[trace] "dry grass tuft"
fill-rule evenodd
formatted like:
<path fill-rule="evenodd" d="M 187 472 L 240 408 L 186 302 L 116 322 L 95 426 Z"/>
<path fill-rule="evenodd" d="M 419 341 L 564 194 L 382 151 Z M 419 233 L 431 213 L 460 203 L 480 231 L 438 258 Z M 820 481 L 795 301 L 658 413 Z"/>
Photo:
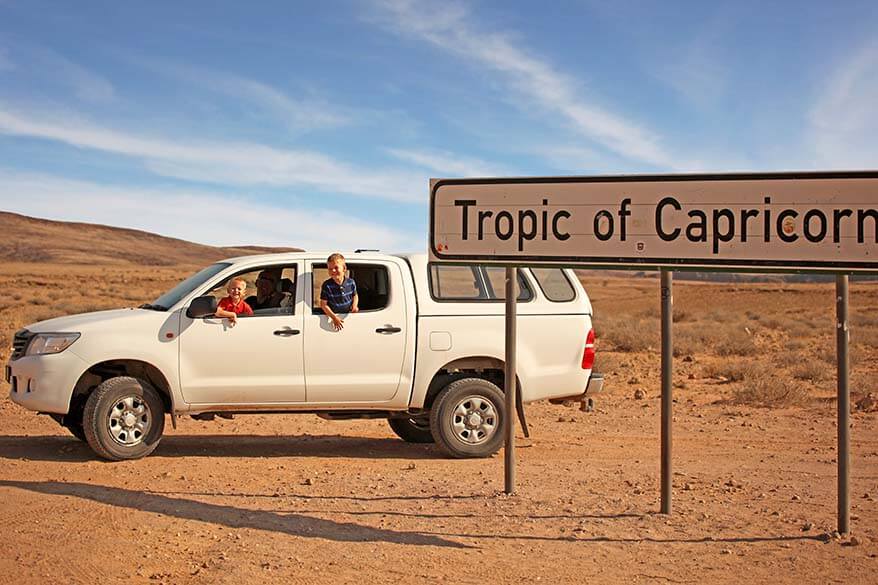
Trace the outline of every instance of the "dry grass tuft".
<path fill-rule="evenodd" d="M 776 371 L 769 369 L 761 369 L 751 373 L 744 378 L 740 386 L 734 391 L 733 402 L 737 404 L 761 407 L 783 407 L 803 404 L 808 397 L 808 385 L 783 377 Z"/>
<path fill-rule="evenodd" d="M 596 359 L 593 368 L 594 371 L 608 375 L 619 375 L 624 369 L 622 365 L 623 360 L 621 356 L 614 352 L 604 351 L 598 351 L 596 354 Z"/>
<path fill-rule="evenodd" d="M 717 331 L 717 340 L 715 346 L 716 353 L 720 356 L 745 356 L 754 355 L 758 349 L 755 344 L 753 336 L 742 328 L 736 327 L 730 327 Z"/>
<path fill-rule="evenodd" d="M 595 323 L 596 332 L 599 338 L 612 344 L 613 348 L 618 351 L 629 352 L 645 351 L 658 347 L 659 341 L 659 324 L 657 320 L 649 318 L 645 319 L 640 319 L 628 317 L 604 317 Z"/>
<path fill-rule="evenodd" d="M 816 382 L 825 379 L 827 371 L 826 366 L 813 360 L 807 360 L 809 361 L 800 362 L 797 366 L 793 368 L 792 372 L 794 379 Z"/>
<path fill-rule="evenodd" d="M 851 343 L 862 344 L 872 348 L 878 348 L 878 328 L 870 328 L 854 329 L 851 333 Z"/>
<path fill-rule="evenodd" d="M 764 365 L 741 361 L 734 361 L 724 360 L 724 361 L 706 366 L 703 370 L 702 375 L 709 378 L 724 378 L 731 382 L 739 382 L 759 374 L 764 369 Z"/>

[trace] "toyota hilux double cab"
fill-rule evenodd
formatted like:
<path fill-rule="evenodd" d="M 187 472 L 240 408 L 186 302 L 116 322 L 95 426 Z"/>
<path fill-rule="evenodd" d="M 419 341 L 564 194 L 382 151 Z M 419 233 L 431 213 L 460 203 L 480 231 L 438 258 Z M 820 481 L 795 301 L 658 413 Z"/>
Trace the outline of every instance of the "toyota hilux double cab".
<path fill-rule="evenodd" d="M 103 458 L 114 460 L 143 458 L 158 446 L 168 414 L 174 427 L 178 416 L 210 417 L 257 413 L 312 413 L 327 419 L 385 418 L 398 437 L 410 442 L 434 442 L 451 457 L 486 457 L 501 447 L 506 411 L 504 397 L 504 268 L 496 266 L 430 264 L 425 254 L 391 255 L 371 252 L 347 254 L 349 274 L 357 284 L 360 312 L 343 315 L 343 328 L 339 332 L 319 308 L 320 285 L 327 277 L 326 254 L 298 252 L 233 258 L 206 267 L 150 303 L 136 308 L 102 311 L 57 318 L 30 325 L 14 334 L 13 351 L 5 372 L 12 400 L 27 409 L 50 415 Z M 518 270 L 517 382 L 521 404 L 543 399 L 582 401 L 601 388 L 602 376 L 592 373 L 594 342 L 589 298 L 572 271 L 555 267 Z M 243 278 L 249 289 L 264 270 L 278 275 L 278 304 L 232 322 L 213 315 L 230 279 Z"/>

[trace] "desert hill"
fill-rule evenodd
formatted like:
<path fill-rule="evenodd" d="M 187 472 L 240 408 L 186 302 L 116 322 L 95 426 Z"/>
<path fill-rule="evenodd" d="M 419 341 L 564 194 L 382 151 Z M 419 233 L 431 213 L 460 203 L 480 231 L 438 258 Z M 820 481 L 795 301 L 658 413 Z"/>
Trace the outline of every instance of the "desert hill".
<path fill-rule="evenodd" d="M 13 213 L 0 211 L 0 233 L 4 234 L 0 245 L 0 262 L 15 262 L 114 265 L 133 264 L 143 266 L 203 265 L 219 259 L 244 255 L 301 250 L 298 248 L 273 248 L 254 246 L 226 247 L 215 247 L 150 233 L 145 231 L 94 224 L 56 221 L 30 217 Z"/>

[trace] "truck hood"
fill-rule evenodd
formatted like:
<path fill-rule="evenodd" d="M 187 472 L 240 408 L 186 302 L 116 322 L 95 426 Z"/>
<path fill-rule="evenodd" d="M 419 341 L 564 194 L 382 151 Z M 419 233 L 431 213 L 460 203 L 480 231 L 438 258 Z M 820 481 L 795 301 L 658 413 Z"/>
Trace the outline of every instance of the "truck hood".
<path fill-rule="evenodd" d="M 144 309 L 127 308 L 86 313 L 56 318 L 31 324 L 25 327 L 29 331 L 36 333 L 51 332 L 80 332 L 98 330 L 110 324 L 124 319 L 141 321 L 142 320 L 157 320 L 161 322 L 170 317 L 171 313 Z M 120 325 L 114 324 L 115 328 Z"/>

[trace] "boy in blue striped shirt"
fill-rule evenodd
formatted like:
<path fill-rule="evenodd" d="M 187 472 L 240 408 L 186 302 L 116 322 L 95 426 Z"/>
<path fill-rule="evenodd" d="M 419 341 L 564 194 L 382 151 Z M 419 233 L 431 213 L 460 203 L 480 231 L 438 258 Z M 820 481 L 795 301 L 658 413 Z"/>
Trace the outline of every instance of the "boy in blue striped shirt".
<path fill-rule="evenodd" d="M 327 267 L 330 277 L 321 284 L 320 307 L 333 323 L 334 330 L 338 331 L 343 328 L 343 320 L 335 313 L 358 313 L 358 295 L 355 281 L 349 277 L 345 277 L 346 267 L 345 259 L 341 253 L 333 253 L 327 260 Z"/>

